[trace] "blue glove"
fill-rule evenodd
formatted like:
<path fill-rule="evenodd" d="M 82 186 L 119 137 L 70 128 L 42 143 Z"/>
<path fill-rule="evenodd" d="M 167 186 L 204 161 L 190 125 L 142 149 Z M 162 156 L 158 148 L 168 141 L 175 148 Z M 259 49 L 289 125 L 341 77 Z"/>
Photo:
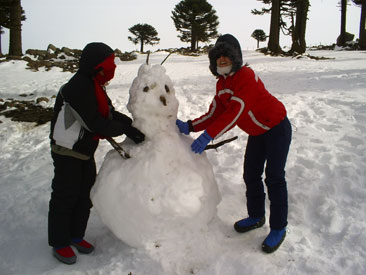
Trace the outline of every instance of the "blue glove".
<path fill-rule="evenodd" d="M 213 139 L 205 130 L 203 134 L 202 134 L 195 140 L 194 141 L 191 146 L 192 151 L 196 153 L 202 154 L 202 153 L 205 149 L 207 145 Z"/>
<path fill-rule="evenodd" d="M 176 121 L 176 125 L 178 126 L 180 133 L 182 133 L 188 135 L 190 133 L 189 126 L 188 122 L 184 122 L 178 119 Z"/>

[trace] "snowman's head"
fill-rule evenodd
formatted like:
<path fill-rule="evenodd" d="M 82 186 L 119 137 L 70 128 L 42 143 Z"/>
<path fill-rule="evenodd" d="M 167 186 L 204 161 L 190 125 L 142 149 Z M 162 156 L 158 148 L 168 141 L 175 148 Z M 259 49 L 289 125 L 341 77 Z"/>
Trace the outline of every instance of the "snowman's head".
<path fill-rule="evenodd" d="M 145 64 L 140 66 L 137 77 L 135 78 L 129 91 L 130 96 L 127 107 L 137 124 L 145 124 L 141 122 L 160 124 L 166 121 L 172 121 L 175 123 L 177 117 L 178 107 L 178 101 L 175 95 L 175 91 L 171 79 L 166 74 L 165 68 L 161 65 L 149 65 Z"/>

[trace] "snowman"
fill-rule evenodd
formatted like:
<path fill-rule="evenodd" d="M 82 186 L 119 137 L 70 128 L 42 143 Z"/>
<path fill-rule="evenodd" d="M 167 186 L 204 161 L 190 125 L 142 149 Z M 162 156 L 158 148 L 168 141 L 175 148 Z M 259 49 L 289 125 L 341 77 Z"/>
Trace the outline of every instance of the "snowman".
<path fill-rule="evenodd" d="M 186 234 L 194 234 L 206 230 L 210 222 L 217 217 L 217 206 L 221 199 L 217 184 L 215 180 L 212 168 L 205 154 L 199 155 L 192 152 L 190 146 L 193 141 L 191 137 L 180 134 L 175 122 L 176 122 L 179 105 L 171 79 L 167 76 L 165 68 L 161 65 L 152 65 L 141 65 L 129 91 L 129 101 L 127 107 L 133 117 L 133 125 L 142 131 L 145 135 L 145 141 L 138 145 L 127 139 L 120 145 L 130 154 L 130 158 L 124 159 L 114 150 L 109 151 L 106 155 L 91 193 L 93 204 L 103 223 L 122 241 L 132 247 L 139 248 L 145 248 L 158 247 L 174 239 L 191 238 Z"/>

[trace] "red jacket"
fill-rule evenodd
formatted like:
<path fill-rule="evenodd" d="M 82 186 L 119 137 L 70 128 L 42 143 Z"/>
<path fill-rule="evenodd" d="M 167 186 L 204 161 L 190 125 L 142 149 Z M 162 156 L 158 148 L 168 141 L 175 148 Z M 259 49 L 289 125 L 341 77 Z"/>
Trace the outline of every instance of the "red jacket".
<path fill-rule="evenodd" d="M 248 66 L 243 66 L 239 71 L 225 78 L 220 76 L 216 86 L 216 94 L 211 104 L 207 113 L 196 119 L 192 120 L 192 125 L 195 132 L 205 130 L 212 138 L 216 138 L 232 128 L 236 125 L 250 135 L 254 136 L 262 134 L 278 124 L 286 117 L 286 110 L 284 105 L 267 91 L 264 85 L 257 75 Z"/>

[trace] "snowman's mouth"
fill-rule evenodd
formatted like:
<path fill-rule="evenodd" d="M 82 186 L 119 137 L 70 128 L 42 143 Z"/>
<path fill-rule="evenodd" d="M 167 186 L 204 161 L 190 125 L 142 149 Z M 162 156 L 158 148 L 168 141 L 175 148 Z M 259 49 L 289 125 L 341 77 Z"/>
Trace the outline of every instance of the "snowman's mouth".
<path fill-rule="evenodd" d="M 164 104 L 162 105 L 167 106 L 166 99 L 164 96 L 160 96 L 160 101 Z"/>

